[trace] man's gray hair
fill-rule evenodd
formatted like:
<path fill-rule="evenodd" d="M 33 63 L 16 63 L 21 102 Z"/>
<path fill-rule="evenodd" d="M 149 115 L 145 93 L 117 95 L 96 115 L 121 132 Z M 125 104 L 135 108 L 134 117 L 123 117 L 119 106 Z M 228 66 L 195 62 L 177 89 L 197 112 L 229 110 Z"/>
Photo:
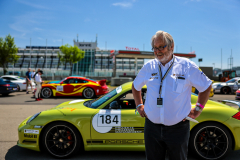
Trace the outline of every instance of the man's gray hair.
<path fill-rule="evenodd" d="M 162 31 L 157 31 L 155 35 L 153 37 L 152 35 L 151 41 L 152 49 L 154 46 L 154 41 L 157 37 L 161 37 L 168 47 L 169 50 L 170 48 L 174 42 L 173 38 L 172 37 L 169 33 Z"/>

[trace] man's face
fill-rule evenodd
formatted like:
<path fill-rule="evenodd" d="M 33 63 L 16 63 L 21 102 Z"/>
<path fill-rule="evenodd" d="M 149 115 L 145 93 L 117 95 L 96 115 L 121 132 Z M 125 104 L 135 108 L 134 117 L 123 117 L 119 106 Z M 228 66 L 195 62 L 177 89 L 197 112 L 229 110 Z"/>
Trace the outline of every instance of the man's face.
<path fill-rule="evenodd" d="M 173 45 L 169 50 L 167 45 L 165 48 L 159 51 L 158 49 L 156 50 L 154 50 L 154 54 L 157 59 L 162 63 L 164 64 L 168 62 L 170 59 L 171 61 L 172 56 L 171 58 L 172 54 L 172 51 Z M 154 48 L 164 47 L 166 45 L 162 39 L 161 37 L 157 37 L 154 41 Z"/>
<path fill-rule="evenodd" d="M 42 75 L 42 73 L 40 72 L 37 73 L 40 75 Z"/>
<path fill-rule="evenodd" d="M 31 70 L 32 69 L 28 69 L 29 73 Z"/>

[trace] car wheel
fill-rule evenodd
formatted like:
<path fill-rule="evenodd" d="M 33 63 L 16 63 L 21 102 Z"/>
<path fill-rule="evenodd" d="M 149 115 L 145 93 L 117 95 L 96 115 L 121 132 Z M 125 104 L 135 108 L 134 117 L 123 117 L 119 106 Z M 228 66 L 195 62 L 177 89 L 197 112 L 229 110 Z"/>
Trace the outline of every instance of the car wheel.
<path fill-rule="evenodd" d="M 68 123 L 64 122 L 56 122 L 51 124 L 45 129 L 44 130 L 42 137 L 41 135 L 44 149 L 50 154 L 55 157 L 61 158 L 65 158 L 75 154 L 78 150 L 79 151 L 82 144 L 81 137 L 78 131 L 75 127 Z"/>
<path fill-rule="evenodd" d="M 41 92 L 41 96 L 44 98 L 50 98 L 52 95 L 52 90 L 49 88 L 42 88 Z"/>
<path fill-rule="evenodd" d="M 5 96 L 8 96 L 10 94 L 8 93 L 5 93 L 1 95 Z"/>
<path fill-rule="evenodd" d="M 230 91 L 229 87 L 223 87 L 221 91 L 223 94 L 229 94 L 230 92 Z"/>
<path fill-rule="evenodd" d="M 208 160 L 212 159 L 216 160 L 221 159 L 227 155 L 232 149 L 232 139 L 230 134 L 226 127 L 218 123 L 210 122 L 208 123 L 204 123 L 199 125 L 191 131 L 191 134 L 189 144 L 189 148 L 192 152 L 193 153 L 202 159 Z"/>
<path fill-rule="evenodd" d="M 83 96 L 88 99 L 89 99 L 93 98 L 95 94 L 93 89 L 91 88 L 85 88 L 83 91 Z"/>

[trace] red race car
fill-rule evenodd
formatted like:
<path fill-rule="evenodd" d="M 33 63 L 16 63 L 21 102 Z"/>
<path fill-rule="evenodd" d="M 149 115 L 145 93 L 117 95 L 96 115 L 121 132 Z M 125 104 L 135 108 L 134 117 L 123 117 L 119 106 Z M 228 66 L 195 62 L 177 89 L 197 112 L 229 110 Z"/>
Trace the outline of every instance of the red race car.
<path fill-rule="evenodd" d="M 88 79 L 84 77 L 68 77 L 66 78 L 59 82 L 59 81 L 55 83 L 50 82 L 50 83 L 42 85 L 41 96 L 44 98 L 48 98 L 52 96 L 83 96 L 84 98 L 91 99 L 95 96 L 98 96 L 103 95 L 109 92 L 108 86 L 106 84 L 106 80 L 101 80 L 97 82 L 98 81 Z"/>

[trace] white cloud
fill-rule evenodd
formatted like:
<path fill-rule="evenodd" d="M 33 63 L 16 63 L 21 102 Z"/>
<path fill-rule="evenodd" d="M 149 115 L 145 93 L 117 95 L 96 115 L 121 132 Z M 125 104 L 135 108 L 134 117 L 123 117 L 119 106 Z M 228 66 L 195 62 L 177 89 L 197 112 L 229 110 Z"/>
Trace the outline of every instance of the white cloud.
<path fill-rule="evenodd" d="M 129 2 L 119 2 L 111 4 L 114 6 L 119 6 L 123 8 L 131 8 L 133 4 L 136 0 L 132 0 Z"/>
<path fill-rule="evenodd" d="M 192 2 L 200 2 L 202 0 L 189 0 L 185 1 L 185 3 Z"/>
<path fill-rule="evenodd" d="M 18 0 L 18 2 L 29 6 L 34 8 L 41 9 L 50 9 L 44 6 L 33 3 L 30 3 L 22 0 Z"/>
<path fill-rule="evenodd" d="M 124 8 L 128 8 L 132 6 L 132 3 L 128 2 L 121 2 L 117 3 L 113 3 L 112 5 L 115 6 L 119 6 Z"/>
<path fill-rule="evenodd" d="M 42 31 L 43 29 L 36 27 L 32 30 L 37 31 Z"/>
<path fill-rule="evenodd" d="M 22 15 L 20 15 L 13 18 L 15 19 L 14 23 L 10 24 L 9 25 L 10 28 L 21 33 L 24 37 L 26 34 L 27 33 L 34 32 L 38 31 L 37 32 L 43 31 L 43 29 L 36 26 L 40 26 L 40 25 L 45 23 L 53 17 L 49 16 L 49 13 L 45 12 L 42 12 L 36 11 L 34 12 L 28 12 Z"/>

